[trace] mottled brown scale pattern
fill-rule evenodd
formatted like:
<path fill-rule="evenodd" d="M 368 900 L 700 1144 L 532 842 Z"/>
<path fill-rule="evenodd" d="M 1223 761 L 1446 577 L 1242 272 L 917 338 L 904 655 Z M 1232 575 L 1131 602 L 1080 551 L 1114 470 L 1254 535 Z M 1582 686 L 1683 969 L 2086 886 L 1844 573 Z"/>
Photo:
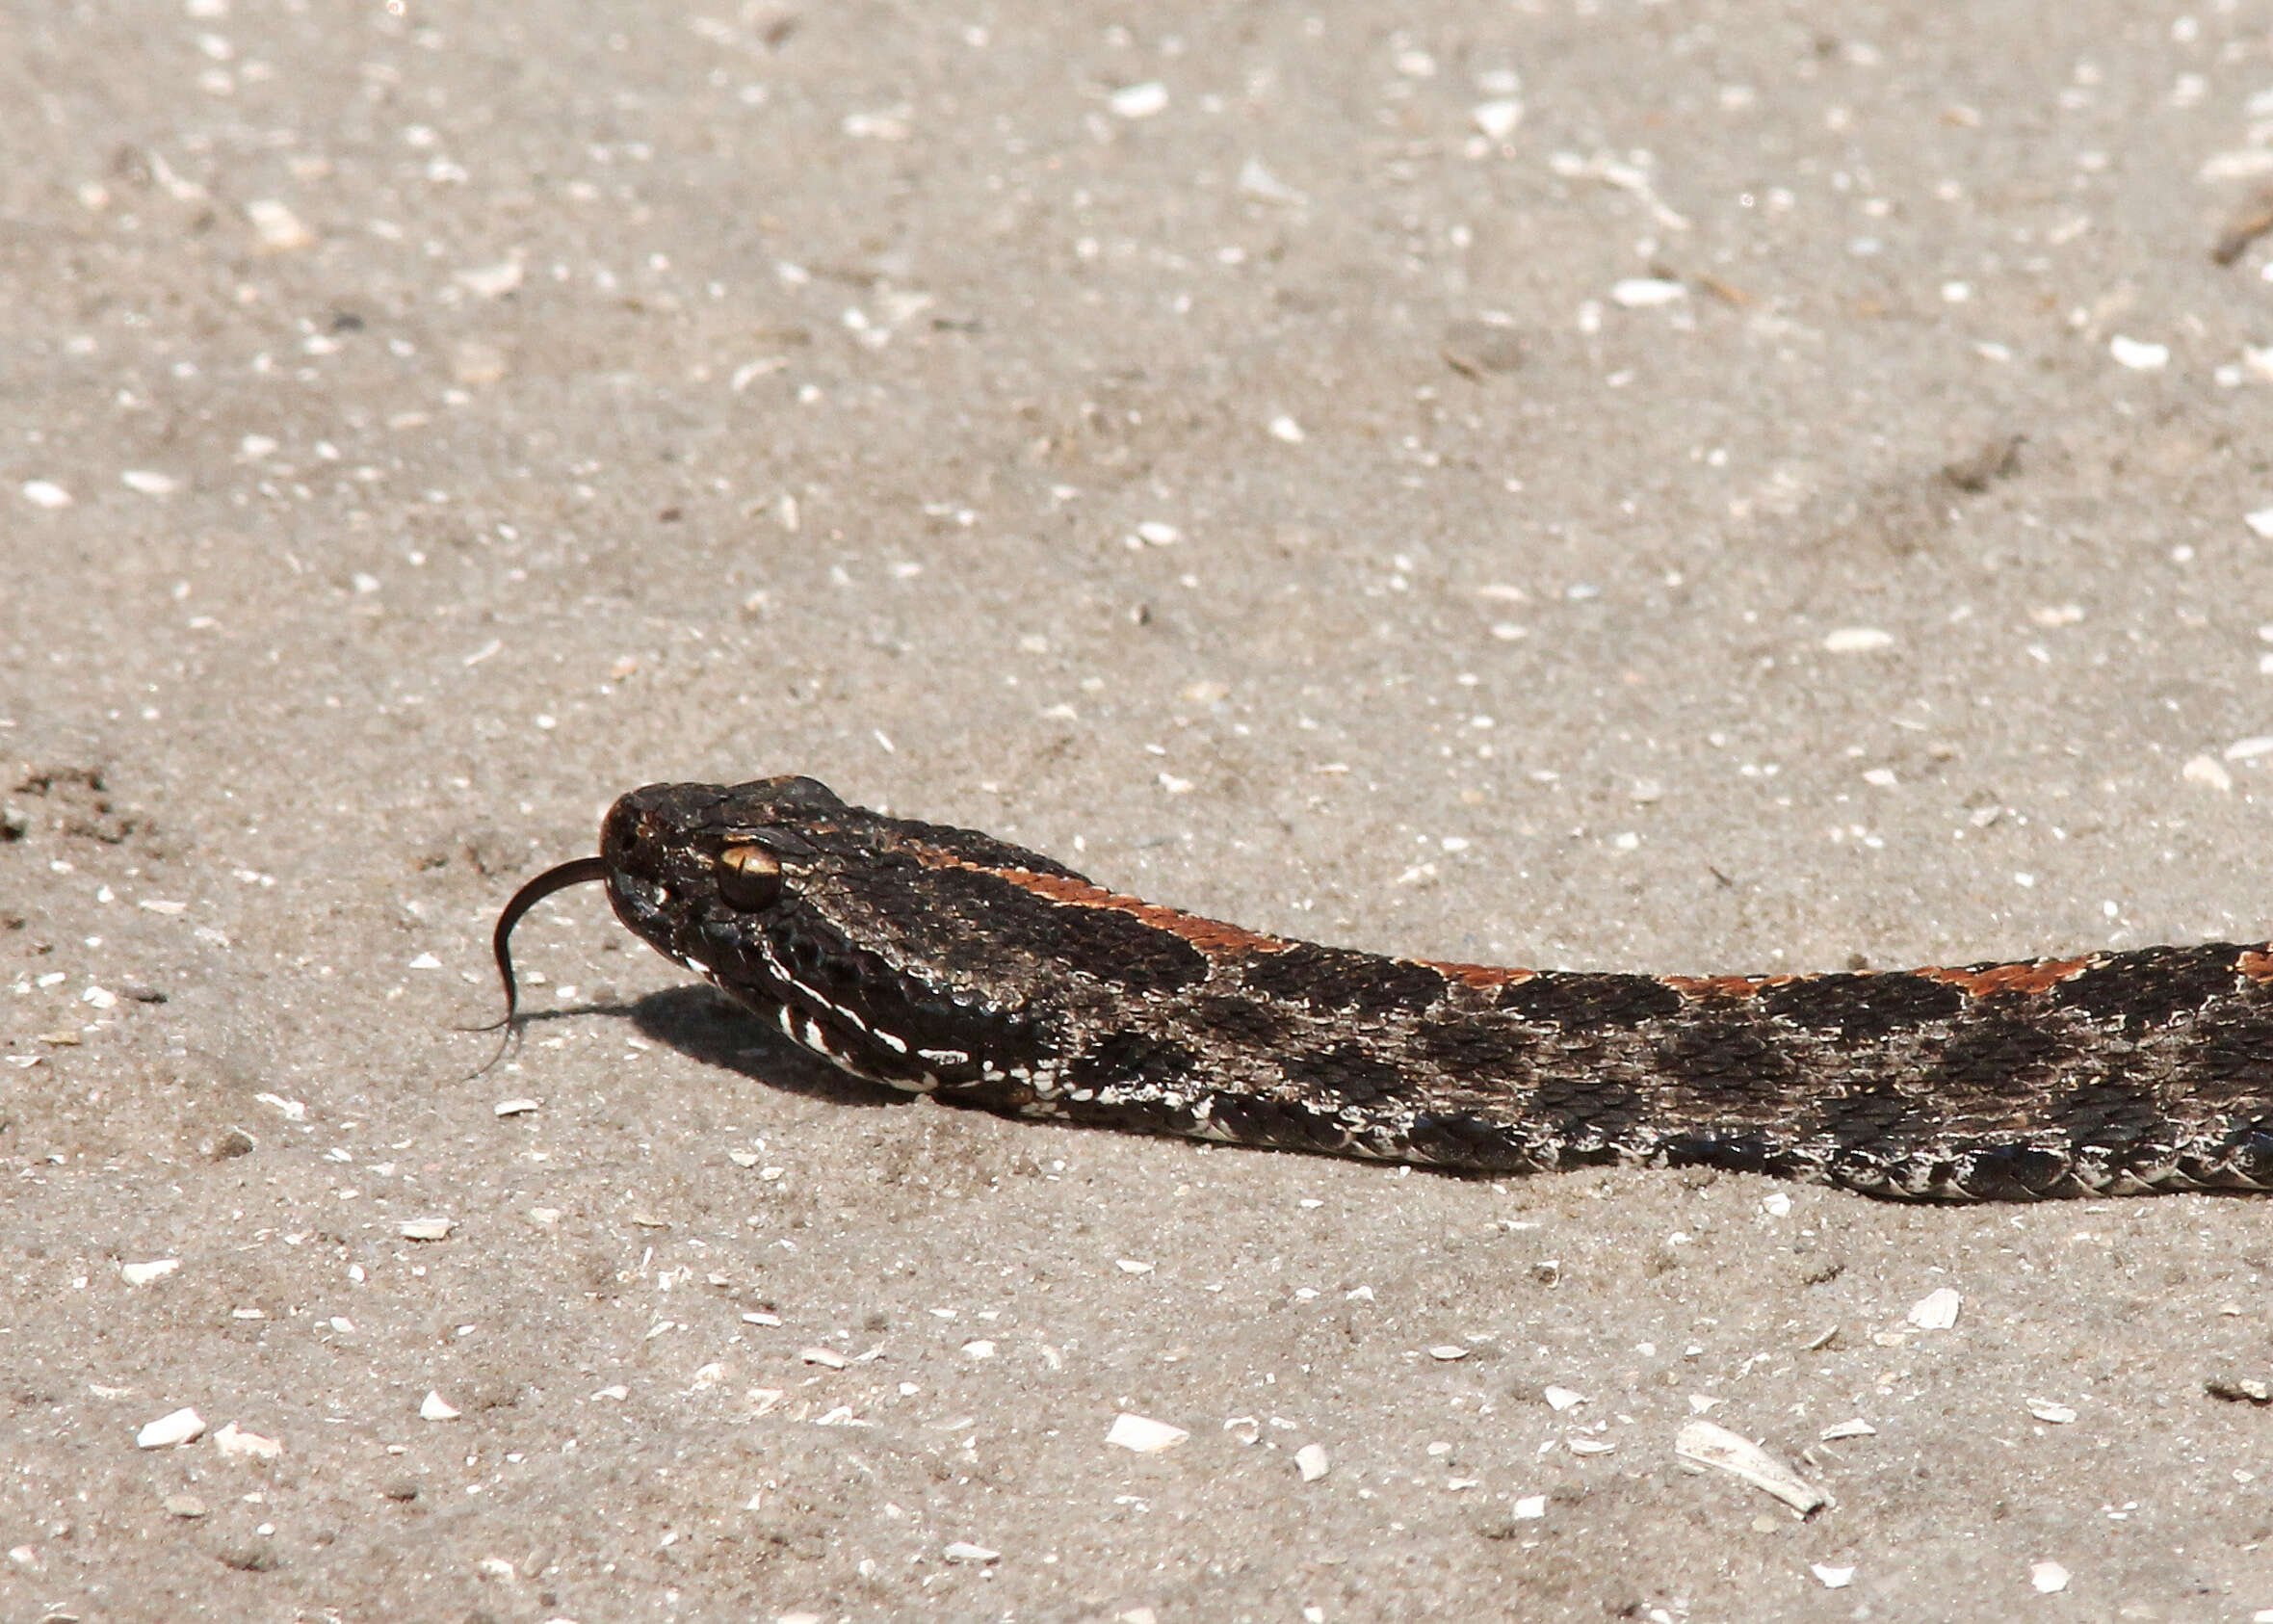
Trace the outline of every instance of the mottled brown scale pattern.
<path fill-rule="evenodd" d="M 1800 976 L 1654 976 L 1497 967 L 1390 957 L 1282 938 L 1139 901 L 996 837 L 852 808 L 812 779 L 778 778 L 736 786 L 657 785 L 627 794 L 607 814 L 599 853 L 533 880 L 500 919 L 500 965 L 512 991 L 504 937 L 536 896 L 598 877 L 625 924 L 799 1041 L 860 1077 L 1008 1113 L 1502 1175 L 1591 1165 L 1703 1166 L 1825 1182 L 1886 1196 L 1973 1201 L 2273 1186 L 2273 945 L 2155 947 L 2016 963 Z"/>

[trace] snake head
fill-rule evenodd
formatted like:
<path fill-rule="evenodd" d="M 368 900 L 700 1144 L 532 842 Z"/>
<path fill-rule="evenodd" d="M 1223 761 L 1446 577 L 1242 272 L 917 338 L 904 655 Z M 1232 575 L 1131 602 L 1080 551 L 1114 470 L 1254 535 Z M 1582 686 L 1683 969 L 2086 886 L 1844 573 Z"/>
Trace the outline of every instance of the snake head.
<path fill-rule="evenodd" d="M 620 919 L 653 946 L 682 961 L 704 957 L 700 943 L 707 930 L 754 925 L 795 899 L 795 880 L 825 856 L 812 834 L 835 830 L 835 819 L 850 810 L 826 787 L 808 777 L 781 777 L 739 785 L 654 784 L 625 794 L 613 804 L 602 825 L 601 854 L 612 903 Z"/>
<path fill-rule="evenodd" d="M 1041 1059 L 1018 977 L 1045 978 L 1054 962 L 1082 956 L 1067 927 L 1088 916 L 1029 893 L 995 872 L 1093 891 L 1085 880 L 1041 856 L 984 835 L 907 821 L 847 804 L 812 778 L 781 777 L 730 786 L 685 783 L 651 784 L 618 798 L 603 820 L 599 854 L 552 869 L 525 885 L 501 915 L 494 939 L 511 1024 L 515 994 L 507 938 L 534 903 L 570 884 L 603 880 L 616 916 L 653 948 L 705 978 L 798 1044 L 859 1076 L 905 1089 L 1021 1087 Z"/>

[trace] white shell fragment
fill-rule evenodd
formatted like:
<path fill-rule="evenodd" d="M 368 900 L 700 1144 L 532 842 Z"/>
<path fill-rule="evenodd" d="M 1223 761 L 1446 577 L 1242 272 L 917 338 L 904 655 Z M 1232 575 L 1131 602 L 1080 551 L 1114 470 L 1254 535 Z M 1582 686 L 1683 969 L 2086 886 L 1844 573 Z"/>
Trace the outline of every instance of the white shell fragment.
<path fill-rule="evenodd" d="M 245 203 L 245 213 L 254 228 L 261 250 L 268 252 L 288 252 L 306 248 L 316 241 L 315 237 L 288 205 L 279 199 L 260 198 Z"/>
<path fill-rule="evenodd" d="M 1709 1467 L 1733 1475 L 1790 1506 L 1805 1517 L 1834 1503 L 1830 1495 L 1801 1479 L 1790 1468 L 1746 1438 L 1709 1421 L 1693 1420 L 1685 1424 L 1677 1434 L 1675 1448 L 1676 1458 L 1701 1469 Z"/>
<path fill-rule="evenodd" d="M 494 1115 L 501 1118 L 535 1113 L 540 1109 L 540 1100 L 529 1097 L 517 1097 L 497 1102 L 493 1107 Z"/>
<path fill-rule="evenodd" d="M 1434 1359 L 1446 1362 L 1456 1361 L 1467 1357 L 1470 1351 L 1468 1348 L 1459 1345 L 1445 1344 L 1430 1347 L 1427 1350 L 1429 1356 Z"/>
<path fill-rule="evenodd" d="M 1547 1496 L 1542 1494 L 1521 1497 L 1514 1502 L 1512 1512 L 1514 1518 L 1520 1520 L 1538 1520 L 1546 1517 Z"/>
<path fill-rule="evenodd" d="M 1909 1324 L 1922 1330 L 1945 1330 L 1952 1328 L 1957 1321 L 1962 1301 L 1960 1294 L 1952 1288 L 1943 1287 L 1937 1289 L 1912 1306 L 1907 1316 Z"/>
<path fill-rule="evenodd" d="M 1566 1388 L 1551 1385 L 1544 1388 L 1542 1397 L 1551 1408 L 1558 1412 L 1569 1410 L 1585 1401 L 1583 1395 Z"/>
<path fill-rule="evenodd" d="M 241 1429 L 232 1420 L 214 1435 L 214 1443 L 224 1456 L 266 1460 L 280 1457 L 284 1448 L 278 1441 Z"/>
<path fill-rule="evenodd" d="M 1622 307 L 1640 308 L 1668 304 L 1685 298 L 1687 290 L 1681 282 L 1659 277 L 1634 277 L 1622 279 L 1614 284 L 1611 290 L 1611 300 Z"/>
<path fill-rule="evenodd" d="M 429 1218 L 406 1220 L 401 1224 L 399 1232 L 404 1239 L 425 1242 L 437 1242 L 447 1239 L 454 1227 L 454 1220 L 444 1218 Z"/>
<path fill-rule="evenodd" d="M 2052 1425 L 2064 1425 L 2077 1421 L 2077 1413 L 2073 1407 L 2057 1402 L 2040 1399 L 2027 1400 L 2028 1412 L 2037 1419 Z"/>
<path fill-rule="evenodd" d="M 129 1286 L 144 1286 L 173 1272 L 180 1267 L 180 1260 L 175 1257 L 144 1262 L 121 1264 L 120 1275 Z"/>
<path fill-rule="evenodd" d="M 120 481 L 126 487 L 142 494 L 159 496 L 170 494 L 179 489 L 181 482 L 175 477 L 157 470 L 130 469 L 121 472 Z"/>
<path fill-rule="evenodd" d="M 1166 108 L 1169 98 L 1166 87 L 1158 81 L 1147 81 L 1126 87 L 1111 93 L 1108 104 L 1114 116 L 1127 119 L 1138 119 L 1155 116 Z"/>
<path fill-rule="evenodd" d="M 1833 1566 L 1825 1564 L 1811 1564 L 1811 1572 L 1825 1587 L 1834 1589 L 1845 1587 L 1851 1584 L 1856 1570 L 1853 1566 Z"/>
<path fill-rule="evenodd" d="M 1492 141 L 1503 141 L 1521 124 L 1526 107 L 1520 98 L 1501 97 L 1478 103 L 1471 111 L 1472 118 L 1480 132 Z"/>
<path fill-rule="evenodd" d="M 2060 1592 L 2067 1587 L 2071 1576 L 2068 1570 L 2056 1561 L 2045 1560 L 2030 1564 L 2030 1581 L 2034 1589 L 2040 1593 L 2049 1594 Z"/>
<path fill-rule="evenodd" d="M 955 1541 L 948 1544 L 942 1551 L 943 1559 L 950 1562 L 981 1564 L 996 1561 L 1001 1555 L 998 1551 L 966 1541 Z"/>
<path fill-rule="evenodd" d="M 1106 1442 L 1136 1453 L 1159 1453 L 1184 1442 L 1190 1434 L 1184 1428 L 1124 1411 L 1117 1415 L 1108 1433 Z"/>
<path fill-rule="evenodd" d="M 2109 355 L 2120 365 L 2129 370 L 2145 371 L 2157 370 L 2168 364 L 2170 353 L 2168 345 L 2133 339 L 2122 334 L 2115 334 L 2109 341 Z"/>
<path fill-rule="evenodd" d="M 2219 761 L 2206 754 L 2199 754 L 2189 759 L 2182 768 L 2182 776 L 2186 782 L 2201 784 L 2219 791 L 2230 791 L 2233 786 L 2233 775 Z"/>
<path fill-rule="evenodd" d="M 2273 506 L 2253 511 L 2244 515 L 2244 521 L 2250 530 L 2261 539 L 2273 539 Z"/>
<path fill-rule="evenodd" d="M 1871 627 L 1846 627 L 1833 630 L 1823 638 L 1822 647 L 1828 652 L 1839 653 L 1871 652 L 1892 646 L 1894 642 L 1893 635 L 1882 629 Z"/>
<path fill-rule="evenodd" d="M 419 1413 L 422 1419 L 437 1422 L 459 1418 L 460 1412 L 441 1397 L 437 1391 L 431 1390 L 420 1402 Z"/>
<path fill-rule="evenodd" d="M 799 1350 L 799 1357 L 802 1362 L 834 1370 L 842 1370 L 848 1367 L 849 1361 L 844 1355 L 825 1348 L 810 1347 Z"/>
<path fill-rule="evenodd" d="M 517 289 L 523 281 L 524 268 L 519 260 L 509 259 L 496 264 L 459 269 L 453 274 L 454 282 L 479 297 L 499 298 Z"/>
<path fill-rule="evenodd" d="M 1317 1481 L 1328 1475 L 1331 1470 L 1331 1462 L 1327 1452 L 1322 1446 L 1313 1443 L 1302 1446 L 1294 1453 L 1294 1463 L 1303 1482 Z"/>
<path fill-rule="evenodd" d="M 38 507 L 52 510 L 69 506 L 74 499 L 65 487 L 52 481 L 35 479 L 24 483 L 20 488 L 23 498 Z"/>
<path fill-rule="evenodd" d="M 1830 1442 L 1856 1437 L 1876 1435 L 1877 1429 L 1869 1423 L 1859 1417 L 1822 1428 L 1818 1436 L 1821 1441 Z"/>
<path fill-rule="evenodd" d="M 136 1441 L 138 1449 L 152 1450 L 171 1447 L 195 1441 L 205 1431 L 205 1424 L 195 1408 L 183 1407 L 146 1424 L 137 1432 Z"/>

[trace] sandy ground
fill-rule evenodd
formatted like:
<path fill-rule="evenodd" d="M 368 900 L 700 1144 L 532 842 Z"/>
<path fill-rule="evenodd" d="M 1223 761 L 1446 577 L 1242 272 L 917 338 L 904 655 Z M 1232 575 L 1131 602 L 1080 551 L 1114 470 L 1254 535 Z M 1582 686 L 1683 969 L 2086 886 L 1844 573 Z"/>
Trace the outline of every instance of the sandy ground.
<path fill-rule="evenodd" d="M 810 772 L 854 800 L 996 830 L 1146 895 L 1288 933 L 1437 956 L 1690 972 L 1952 961 L 2266 933 L 2273 579 L 2273 295 L 2248 226 L 2273 162 L 2265 7 L 1573 4 L 1228 7 L 537 4 L 444 10 L 328 0 L 11 5 L 0 17 L 0 1617 L 4 1619 L 1052 1619 L 2245 1620 L 2273 1612 L 2273 1415 L 2205 1388 L 2268 1377 L 2273 1208 L 2235 1198 L 1924 1211 L 1748 1178 L 1614 1173 L 1495 1184 L 1008 1123 L 841 1084 L 746 1027 L 572 892 L 523 928 L 538 1019 L 516 1061 L 484 1076 L 488 923 L 517 878 L 591 848 L 599 809 L 642 781 Z M 1810 1519 L 1672 1451 L 1697 1414 L 1760 1443 L 1838 1502 Z M 1189 1434 L 1152 1454 L 1107 1442 L 1124 1411 Z M 137 1432 L 186 1407 L 204 1436 L 146 1450 Z M 1961 1299 L 1951 1329 L 1909 1319 L 1940 1290 Z"/>

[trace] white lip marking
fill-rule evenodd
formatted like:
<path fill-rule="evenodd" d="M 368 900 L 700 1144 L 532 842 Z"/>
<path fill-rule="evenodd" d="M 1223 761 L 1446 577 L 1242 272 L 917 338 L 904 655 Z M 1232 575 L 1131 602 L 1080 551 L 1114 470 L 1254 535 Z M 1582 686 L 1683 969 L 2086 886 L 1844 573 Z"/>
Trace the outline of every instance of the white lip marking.
<path fill-rule="evenodd" d="M 966 1051 L 951 1049 L 923 1049 L 916 1052 L 923 1058 L 938 1064 L 949 1065 L 968 1064 L 970 1058 Z"/>
<path fill-rule="evenodd" d="M 875 1037 L 899 1054 L 905 1055 L 908 1051 L 908 1047 L 904 1040 L 891 1033 L 880 1029 L 873 1029 Z"/>
<path fill-rule="evenodd" d="M 779 1007 L 777 1014 L 777 1022 L 784 1034 L 794 1041 L 797 1037 L 793 1013 L 789 1007 L 785 1004 Z"/>

